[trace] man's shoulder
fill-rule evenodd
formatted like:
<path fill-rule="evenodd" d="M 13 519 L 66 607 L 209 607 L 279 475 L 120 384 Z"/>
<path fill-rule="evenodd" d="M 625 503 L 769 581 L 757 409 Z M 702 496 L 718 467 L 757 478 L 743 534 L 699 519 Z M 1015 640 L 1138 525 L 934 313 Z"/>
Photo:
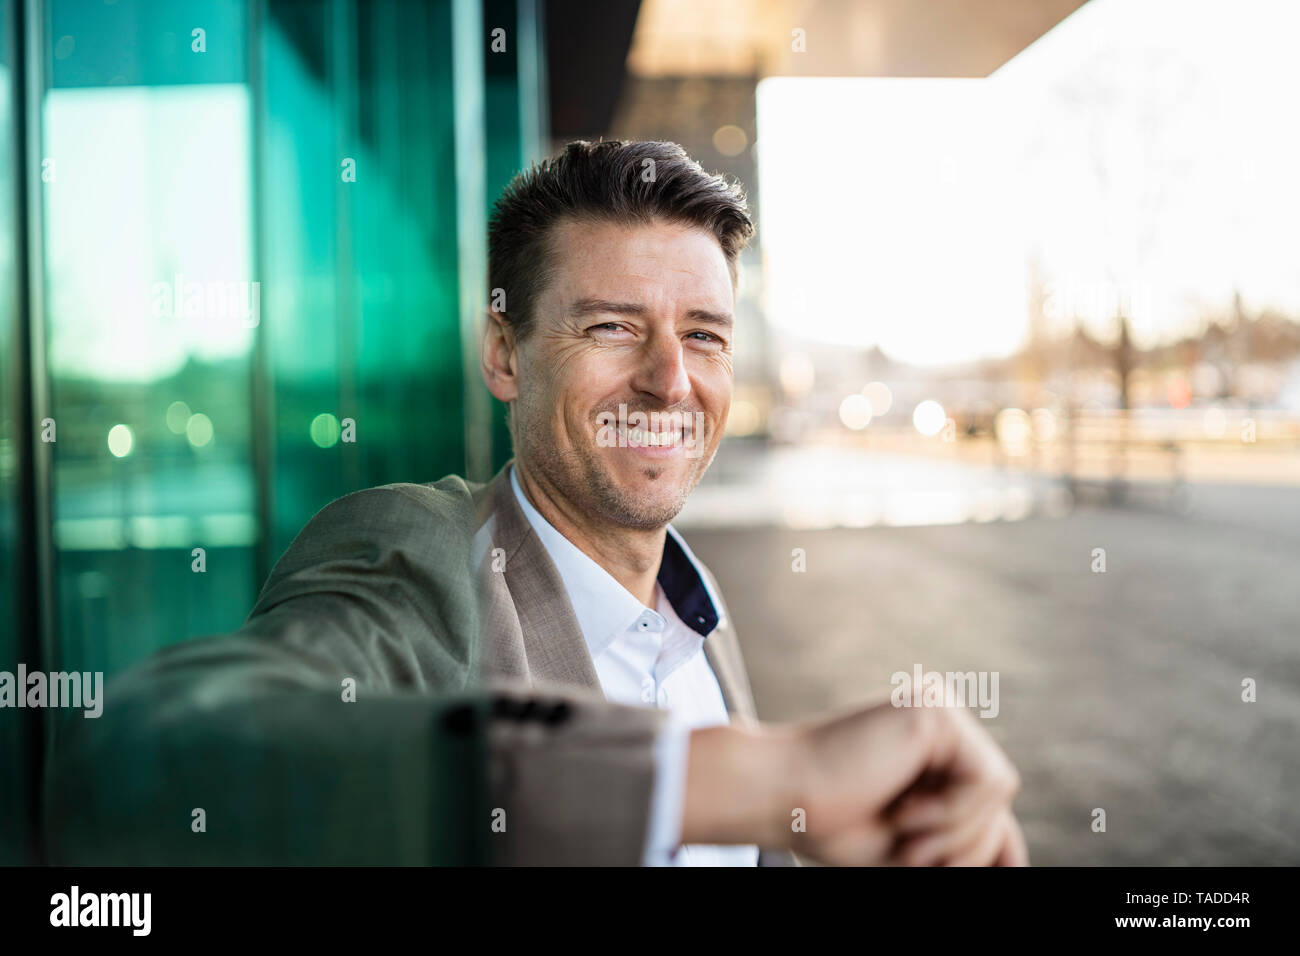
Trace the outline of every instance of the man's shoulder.
<path fill-rule="evenodd" d="M 482 487 L 457 475 L 450 475 L 433 482 L 423 483 L 398 482 L 361 489 L 335 499 L 317 511 L 296 536 L 285 555 L 291 564 L 349 553 L 401 549 L 406 541 L 423 551 L 430 545 L 448 545 L 471 540 L 477 527 L 476 507 Z"/>
<path fill-rule="evenodd" d="M 472 512 L 485 486 L 481 483 L 473 483 L 458 475 L 451 474 L 430 483 L 395 482 L 366 489 L 358 494 L 375 493 L 379 494 L 396 493 L 435 513 L 446 514 L 461 512 Z"/>
<path fill-rule="evenodd" d="M 328 569 L 331 574 L 343 567 L 365 568 L 370 575 L 377 569 L 404 569 L 404 573 L 417 573 L 429 577 L 455 577 L 468 565 L 477 524 L 475 505 L 478 486 L 454 474 L 424 484 L 397 482 L 358 490 L 328 502 L 302 527 L 277 562 L 264 586 L 263 595 L 289 579 L 319 578 Z M 452 560 L 462 554 L 465 561 Z"/>
<path fill-rule="evenodd" d="M 409 511 L 413 507 L 439 517 L 466 517 L 472 514 L 485 486 L 480 483 L 470 482 L 458 475 L 453 474 L 428 483 L 395 482 L 357 490 L 334 499 L 318 511 L 313 519 L 402 511 Z"/>

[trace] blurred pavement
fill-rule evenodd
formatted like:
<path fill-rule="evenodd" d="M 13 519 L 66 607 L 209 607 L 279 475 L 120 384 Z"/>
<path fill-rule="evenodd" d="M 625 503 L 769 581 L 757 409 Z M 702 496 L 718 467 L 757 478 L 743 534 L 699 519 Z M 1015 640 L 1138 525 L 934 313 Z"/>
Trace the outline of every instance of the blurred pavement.
<path fill-rule="evenodd" d="M 1016 805 L 1036 864 L 1182 865 L 1300 864 L 1300 520 L 1300 488 L 1192 488 L 1192 514 L 1154 507 L 1119 509 L 1085 506 L 1063 517 L 929 526 L 802 530 L 787 528 L 687 528 L 686 539 L 721 581 L 746 656 L 761 717 L 770 720 L 794 719 L 888 696 L 895 671 L 999 671 L 1000 713 L 982 721 L 1020 767 L 1025 785 Z M 1242 703 L 1242 679 L 1257 680 L 1258 702 Z M 1106 809 L 1107 832 L 1092 833 L 1092 809 Z M 791 571 L 794 548 L 806 550 L 806 573 Z M 1092 572 L 1094 548 L 1106 549 L 1106 573 Z"/>

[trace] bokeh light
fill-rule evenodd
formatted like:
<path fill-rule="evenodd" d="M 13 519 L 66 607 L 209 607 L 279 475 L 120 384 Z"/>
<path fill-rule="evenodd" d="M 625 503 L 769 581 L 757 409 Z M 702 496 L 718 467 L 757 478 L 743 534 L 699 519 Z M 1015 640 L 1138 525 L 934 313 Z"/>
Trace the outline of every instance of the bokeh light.
<path fill-rule="evenodd" d="M 862 392 L 870 402 L 873 417 L 880 417 L 888 413 L 892 405 L 892 394 L 890 390 L 884 383 L 878 381 L 870 383 L 863 388 Z"/>
<path fill-rule="evenodd" d="M 185 433 L 187 424 L 192 413 L 188 405 L 182 401 L 174 401 L 168 407 L 165 417 L 166 425 L 171 432 L 178 435 Z"/>
<path fill-rule="evenodd" d="M 944 408 L 935 400 L 924 400 L 915 407 L 912 418 L 914 426 L 920 434 L 926 437 L 933 437 L 941 431 L 946 423 L 947 418 Z"/>
<path fill-rule="evenodd" d="M 207 415 L 198 413 L 191 416 L 186 425 L 186 435 L 191 445 L 197 448 L 206 446 L 211 442 L 214 434 L 213 424 Z"/>
<path fill-rule="evenodd" d="M 839 418 L 846 427 L 853 430 L 862 430 L 869 424 L 872 418 L 872 406 L 869 400 L 863 395 L 858 392 L 847 396 L 843 399 L 839 407 Z"/>
<path fill-rule="evenodd" d="M 321 413 L 314 418 L 310 426 L 310 436 L 312 441 L 321 448 L 331 447 L 338 443 L 341 431 L 338 419 L 331 413 Z"/>
<path fill-rule="evenodd" d="M 108 431 L 107 442 L 110 453 L 119 458 L 127 457 L 132 452 L 134 441 L 132 430 L 126 424 L 116 424 Z"/>

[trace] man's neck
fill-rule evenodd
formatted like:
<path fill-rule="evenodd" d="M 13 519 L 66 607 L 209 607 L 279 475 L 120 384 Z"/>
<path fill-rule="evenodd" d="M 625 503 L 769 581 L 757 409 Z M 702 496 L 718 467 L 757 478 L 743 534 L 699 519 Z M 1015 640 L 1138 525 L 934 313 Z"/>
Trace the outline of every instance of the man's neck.
<path fill-rule="evenodd" d="M 599 565 L 647 607 L 654 607 L 656 581 L 663 554 L 666 532 L 665 528 L 648 531 L 608 525 L 596 525 L 561 495 L 534 477 L 531 472 L 516 461 L 513 466 L 522 491 L 533 506 L 558 532 Z"/>

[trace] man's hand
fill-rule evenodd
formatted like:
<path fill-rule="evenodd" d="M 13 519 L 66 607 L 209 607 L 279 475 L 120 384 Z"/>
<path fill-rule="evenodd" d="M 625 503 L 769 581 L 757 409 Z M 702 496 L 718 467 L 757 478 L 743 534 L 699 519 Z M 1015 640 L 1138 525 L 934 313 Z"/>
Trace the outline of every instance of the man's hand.
<path fill-rule="evenodd" d="M 683 828 L 683 843 L 755 843 L 767 848 L 784 848 L 831 865 L 1028 865 L 1024 836 L 1009 809 L 1021 782 L 1009 759 L 966 710 L 954 708 L 898 708 L 884 704 L 833 718 L 783 726 L 709 728 L 692 732 Z M 802 832 L 793 825 L 802 819 Z"/>

